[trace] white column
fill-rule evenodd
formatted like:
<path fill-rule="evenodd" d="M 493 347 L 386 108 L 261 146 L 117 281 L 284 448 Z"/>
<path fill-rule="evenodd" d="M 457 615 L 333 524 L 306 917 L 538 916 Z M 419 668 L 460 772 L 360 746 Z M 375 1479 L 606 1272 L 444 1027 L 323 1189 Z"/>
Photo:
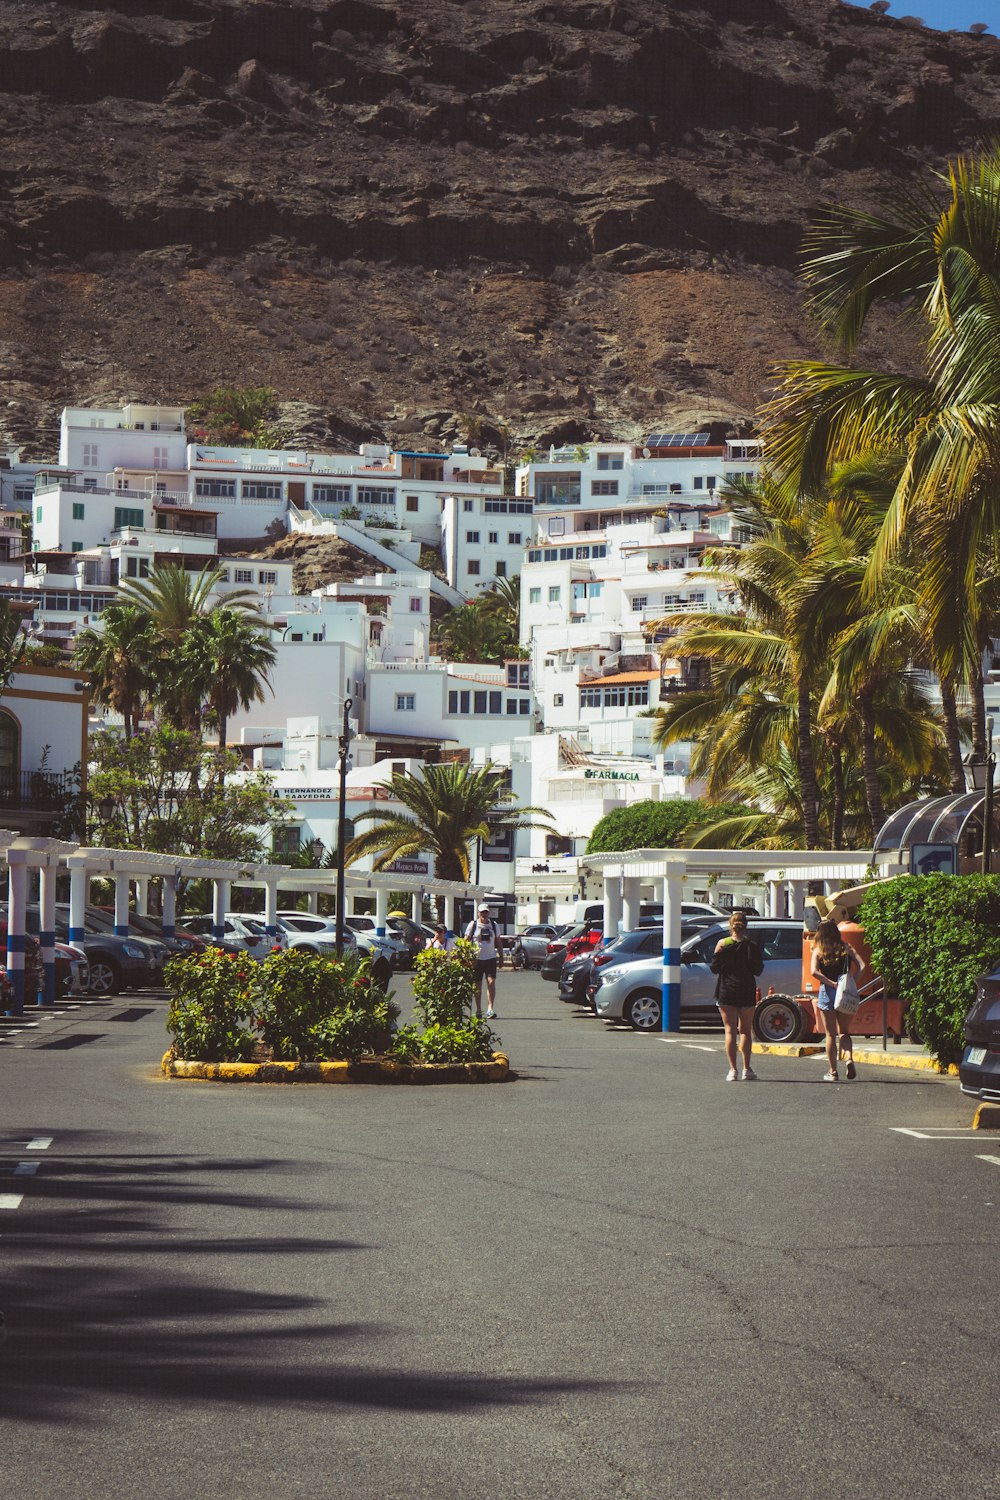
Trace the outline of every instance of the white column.
<path fill-rule="evenodd" d="M 307 908 L 309 913 L 314 915 L 318 914 L 318 909 L 319 891 L 316 889 L 311 889 L 307 895 Z"/>
<path fill-rule="evenodd" d="M 39 938 L 43 968 L 42 988 L 38 997 L 39 1004 L 55 1005 L 55 899 L 57 866 L 46 863 L 40 867 L 40 880 L 39 901 L 40 907 Z"/>
<path fill-rule="evenodd" d="M 802 920 L 804 913 L 804 902 L 807 882 L 799 880 L 793 880 L 788 882 L 789 892 L 789 912 L 792 917 Z"/>
<path fill-rule="evenodd" d="M 213 882 L 213 936 L 221 940 L 224 936 L 225 915 L 228 910 L 230 902 L 230 880 L 216 879 Z"/>
<path fill-rule="evenodd" d="M 623 931 L 629 932 L 638 929 L 640 921 L 640 878 L 633 876 L 626 876 L 623 881 Z"/>
<path fill-rule="evenodd" d="M 621 927 L 621 907 L 622 881 L 620 876 L 610 876 L 605 873 L 604 880 L 604 940 L 609 943 L 618 937 Z"/>
<path fill-rule="evenodd" d="M 174 876 L 164 876 L 162 882 L 162 930 L 164 937 L 174 937 L 176 929 L 176 884 Z"/>
<path fill-rule="evenodd" d="M 269 936 L 276 937 L 279 931 L 277 915 L 278 903 L 278 886 L 276 881 L 266 881 L 265 886 L 265 927 Z"/>
<path fill-rule="evenodd" d="M 376 934 L 383 938 L 386 934 L 386 921 L 388 910 L 388 901 L 389 893 L 387 889 L 379 886 L 376 890 Z"/>
<path fill-rule="evenodd" d="M 411 897 L 411 919 L 418 924 L 422 923 L 423 917 L 423 890 L 417 890 L 412 892 Z"/>
<path fill-rule="evenodd" d="M 776 918 L 782 915 L 782 906 L 781 897 L 782 881 L 772 879 L 767 882 L 767 906 L 766 915 L 772 918 Z"/>
<path fill-rule="evenodd" d="M 70 863 L 70 901 L 69 940 L 71 944 L 81 943 L 85 935 L 85 913 L 88 890 L 88 874 L 85 863 L 74 863 L 71 856 Z"/>
<path fill-rule="evenodd" d="M 127 938 L 129 930 L 129 907 L 130 879 L 127 873 L 115 873 L 115 935 Z"/>
<path fill-rule="evenodd" d="M 143 916 L 148 916 L 149 876 L 141 876 L 136 879 L 136 913 Z"/>
<path fill-rule="evenodd" d="M 9 869 L 9 888 L 7 966 L 14 991 L 9 1014 L 23 1015 L 25 998 L 24 977 L 25 946 L 25 927 L 28 871 L 26 862 L 27 850 L 11 848 L 6 852 Z"/>
<path fill-rule="evenodd" d="M 446 936 L 449 940 L 455 936 L 455 921 L 456 899 L 455 895 L 447 895 L 445 898 L 445 914 Z"/>
<path fill-rule="evenodd" d="M 680 1031 L 680 998 L 681 976 L 680 954 L 683 884 L 683 869 L 679 867 L 663 878 L 663 950 L 661 1030 L 675 1032 Z"/>

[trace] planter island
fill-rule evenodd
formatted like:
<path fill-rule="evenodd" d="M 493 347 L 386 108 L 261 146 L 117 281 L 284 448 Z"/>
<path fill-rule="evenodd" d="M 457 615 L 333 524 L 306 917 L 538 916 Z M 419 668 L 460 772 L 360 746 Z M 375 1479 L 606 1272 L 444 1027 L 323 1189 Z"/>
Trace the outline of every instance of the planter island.
<path fill-rule="evenodd" d="M 283 1061 L 246 1062 L 208 1062 L 175 1058 L 171 1050 L 162 1059 L 162 1072 L 167 1078 L 242 1083 L 290 1084 L 299 1083 L 324 1084 L 411 1084 L 492 1083 L 512 1080 L 517 1076 L 511 1071 L 507 1055 L 495 1051 L 489 1060 L 451 1063 L 404 1062 L 392 1057 L 367 1056 L 354 1061 L 299 1062 Z"/>

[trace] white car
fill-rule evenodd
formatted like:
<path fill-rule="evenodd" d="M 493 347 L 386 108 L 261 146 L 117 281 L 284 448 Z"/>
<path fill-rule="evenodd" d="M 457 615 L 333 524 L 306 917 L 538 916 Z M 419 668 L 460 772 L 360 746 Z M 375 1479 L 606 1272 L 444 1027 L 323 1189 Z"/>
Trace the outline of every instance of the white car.
<path fill-rule="evenodd" d="M 306 912 L 280 909 L 277 914 L 278 924 L 286 936 L 289 947 L 305 949 L 309 951 L 335 954 L 337 939 L 335 920 Z M 357 946 L 355 933 L 349 928 L 345 928 L 343 936 L 343 951 L 355 950 Z"/>
<path fill-rule="evenodd" d="M 275 947 L 284 948 L 288 946 L 287 935 L 280 931 L 275 935 L 268 934 L 263 919 L 252 914 L 240 913 L 226 913 L 224 919 L 223 943 L 228 949 L 244 951 L 253 961 L 264 961 Z M 213 939 L 214 918 L 212 914 L 203 914 L 184 918 L 184 928 L 210 941 Z"/>

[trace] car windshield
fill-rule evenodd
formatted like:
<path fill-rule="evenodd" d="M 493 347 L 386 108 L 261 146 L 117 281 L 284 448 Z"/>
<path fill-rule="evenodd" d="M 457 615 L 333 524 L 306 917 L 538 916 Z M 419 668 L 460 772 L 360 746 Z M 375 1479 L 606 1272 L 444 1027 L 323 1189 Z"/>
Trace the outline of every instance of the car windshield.
<path fill-rule="evenodd" d="M 251 933 L 259 937 L 266 936 L 267 934 L 265 925 L 251 918 L 243 917 L 240 920 L 245 928 Z"/>

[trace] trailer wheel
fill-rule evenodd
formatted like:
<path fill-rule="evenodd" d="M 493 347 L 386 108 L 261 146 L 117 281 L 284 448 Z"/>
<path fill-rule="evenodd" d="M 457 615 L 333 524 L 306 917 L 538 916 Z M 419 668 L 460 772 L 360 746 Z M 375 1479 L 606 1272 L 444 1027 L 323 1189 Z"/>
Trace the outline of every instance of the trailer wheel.
<path fill-rule="evenodd" d="M 759 1041 L 767 1043 L 789 1043 L 798 1040 L 803 1028 L 803 1017 L 799 1006 L 790 998 L 783 996 L 769 996 L 760 1002 L 755 1011 L 753 1022 L 753 1034 Z"/>

